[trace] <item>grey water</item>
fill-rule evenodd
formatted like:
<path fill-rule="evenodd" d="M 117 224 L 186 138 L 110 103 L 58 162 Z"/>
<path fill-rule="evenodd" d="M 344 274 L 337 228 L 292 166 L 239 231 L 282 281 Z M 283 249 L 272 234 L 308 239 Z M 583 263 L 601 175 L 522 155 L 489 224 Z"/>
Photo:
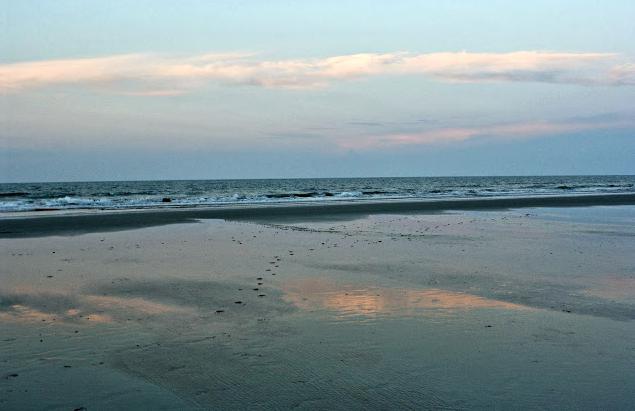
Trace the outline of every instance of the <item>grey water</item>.
<path fill-rule="evenodd" d="M 0 183 L 0 212 L 81 209 L 122 209 L 188 207 L 245 204 L 286 203 L 412 199 L 461 198 L 514 196 L 520 197 L 554 195 L 570 195 L 620 193 L 635 193 L 635 176 L 529 176 L 461 177 L 398 177 L 293 179 L 198 180 L 73 182 L 45 183 Z"/>

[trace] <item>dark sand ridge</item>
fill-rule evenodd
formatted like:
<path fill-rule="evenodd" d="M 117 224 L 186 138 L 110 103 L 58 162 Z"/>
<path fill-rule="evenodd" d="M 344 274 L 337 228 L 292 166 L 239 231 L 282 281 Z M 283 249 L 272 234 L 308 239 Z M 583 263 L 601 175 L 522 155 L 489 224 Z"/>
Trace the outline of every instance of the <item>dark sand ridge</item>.
<path fill-rule="evenodd" d="M 623 205 L 635 205 L 635 194 L 560 196 L 510 198 L 464 199 L 411 201 L 357 202 L 318 204 L 306 204 L 224 207 L 125 211 L 62 215 L 13 217 L 0 219 L 0 238 L 24 238 L 54 235 L 76 235 L 94 232 L 105 232 L 172 224 L 195 222 L 199 219 L 249 220 L 254 221 L 301 221 L 325 219 L 345 219 L 372 214 L 391 213 L 428 213 L 455 210 L 488 210 L 539 207 L 577 207 Z"/>

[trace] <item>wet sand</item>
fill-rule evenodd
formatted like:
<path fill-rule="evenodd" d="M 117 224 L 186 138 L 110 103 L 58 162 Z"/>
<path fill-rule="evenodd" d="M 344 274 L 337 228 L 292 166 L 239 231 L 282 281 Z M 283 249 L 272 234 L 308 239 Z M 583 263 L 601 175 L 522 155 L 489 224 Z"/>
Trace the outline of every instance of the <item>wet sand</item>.
<path fill-rule="evenodd" d="M 11 228 L 2 220 L 0 291 L 0 409 L 243 409 L 247 408 L 360 409 L 414 408 L 455 409 L 632 409 L 635 405 L 635 224 L 634 206 L 591 207 L 578 202 L 574 208 L 515 208 L 463 206 L 459 211 L 427 210 L 370 210 L 289 216 L 252 214 L 238 221 L 204 218 L 199 209 L 169 221 L 120 225 L 112 229 L 92 215 L 89 224 L 59 231 L 74 216 L 13 220 Z"/>

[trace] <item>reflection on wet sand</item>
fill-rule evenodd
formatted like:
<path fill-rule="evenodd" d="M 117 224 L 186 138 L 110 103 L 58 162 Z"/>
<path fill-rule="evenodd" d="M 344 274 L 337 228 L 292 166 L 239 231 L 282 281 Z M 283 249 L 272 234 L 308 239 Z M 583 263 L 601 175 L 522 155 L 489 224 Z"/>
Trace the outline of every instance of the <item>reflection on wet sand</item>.
<path fill-rule="evenodd" d="M 144 315 L 149 316 L 166 314 L 185 313 L 187 309 L 180 307 L 154 302 L 138 297 L 124 297 L 89 295 L 52 294 L 32 292 L 28 293 L 14 293 L 0 293 L 0 322 L 10 322 L 27 323 L 36 322 L 58 324 L 83 322 L 90 323 L 113 323 L 118 318 L 124 318 L 132 315 Z"/>
<path fill-rule="evenodd" d="M 609 300 L 627 300 L 632 301 L 635 297 L 635 278 L 625 278 L 606 276 L 602 276 L 601 283 L 585 290 L 585 294 L 598 297 Z"/>
<path fill-rule="evenodd" d="M 70 322 L 85 321 L 91 323 L 112 323 L 113 319 L 110 315 L 101 313 L 89 312 L 85 313 L 77 309 L 70 309 L 63 312 L 56 313 L 50 312 L 45 312 L 29 306 L 20 304 L 15 304 L 8 307 L 3 311 L 0 311 L 0 322 L 12 322 L 23 323 L 38 322 L 57 323 L 61 324 Z"/>
<path fill-rule="evenodd" d="M 138 297 L 132 297 L 128 298 L 124 297 L 106 296 L 88 295 L 83 299 L 88 303 L 96 307 L 106 310 L 113 308 L 127 310 L 142 314 L 151 315 L 157 315 L 161 314 L 185 312 L 187 310 L 183 307 L 175 306 L 150 301 L 146 299 Z"/>
<path fill-rule="evenodd" d="M 360 316 L 372 317 L 377 316 L 424 314 L 431 315 L 441 315 L 451 311 L 489 308 L 515 310 L 528 308 L 524 306 L 463 293 L 431 288 L 427 289 L 414 289 L 375 287 L 363 287 L 339 284 L 331 281 L 319 279 L 295 281 L 285 286 L 285 299 L 300 308 L 307 310 L 318 310 L 322 309 L 335 312 L 337 317 Z"/>

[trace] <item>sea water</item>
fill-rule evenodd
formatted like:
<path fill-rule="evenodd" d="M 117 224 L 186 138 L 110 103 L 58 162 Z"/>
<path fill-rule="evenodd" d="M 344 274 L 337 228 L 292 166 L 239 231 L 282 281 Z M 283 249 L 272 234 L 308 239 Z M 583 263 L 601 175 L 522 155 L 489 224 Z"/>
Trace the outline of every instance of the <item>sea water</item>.
<path fill-rule="evenodd" d="M 222 205 L 351 201 L 453 198 L 498 197 L 507 196 L 526 197 L 530 196 L 635 193 L 635 176 L 532 176 L 510 177 L 443 177 L 279 179 L 147 181 L 62 182 L 56 183 L 0 183 L 0 212 L 79 209 L 115 209 L 193 207 Z"/>

